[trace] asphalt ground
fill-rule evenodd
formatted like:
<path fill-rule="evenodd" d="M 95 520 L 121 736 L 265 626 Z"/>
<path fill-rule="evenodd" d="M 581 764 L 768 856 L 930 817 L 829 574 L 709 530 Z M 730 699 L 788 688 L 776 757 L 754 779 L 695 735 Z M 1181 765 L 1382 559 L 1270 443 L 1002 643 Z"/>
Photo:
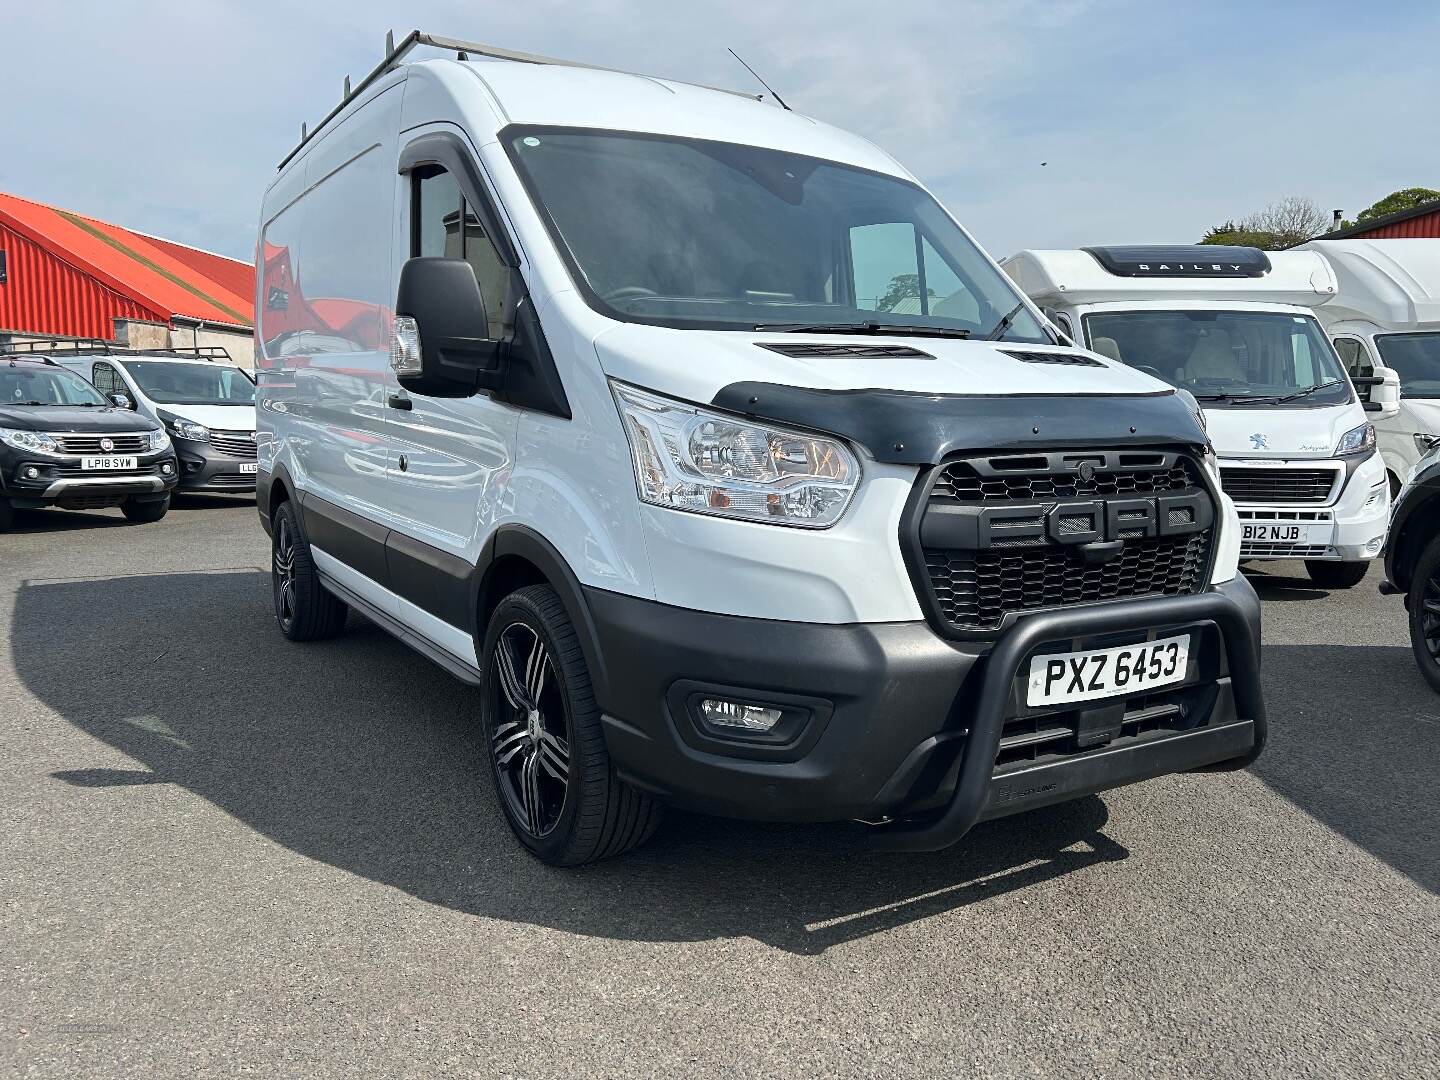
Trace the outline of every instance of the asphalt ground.
<path fill-rule="evenodd" d="M 1440 704 L 1412 667 L 1400 602 L 1376 594 L 1377 570 L 1357 589 L 1327 595 L 1287 568 L 1254 578 L 1265 601 L 1265 679 L 1273 733 L 1267 754 L 1245 773 L 1175 776 L 979 827 L 959 847 L 934 855 L 875 854 L 858 828 L 765 826 L 672 813 L 650 844 L 626 857 L 578 871 L 549 870 L 524 855 L 503 825 L 476 738 L 475 694 L 355 615 L 343 639 L 304 646 L 284 642 L 270 616 L 267 544 L 250 502 L 194 499 L 154 526 L 128 526 L 117 512 L 26 514 L 0 542 L 0 1059 L 18 1076 L 1191 1076 L 1426 1076 L 1440 1075 Z"/>

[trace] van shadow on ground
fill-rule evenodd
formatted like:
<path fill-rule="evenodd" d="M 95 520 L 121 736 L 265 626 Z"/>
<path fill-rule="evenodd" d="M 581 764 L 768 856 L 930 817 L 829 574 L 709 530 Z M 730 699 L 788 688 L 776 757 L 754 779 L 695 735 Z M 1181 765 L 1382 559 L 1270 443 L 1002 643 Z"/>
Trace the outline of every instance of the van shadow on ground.
<path fill-rule="evenodd" d="M 745 935 L 797 953 L 816 954 L 833 945 L 1128 855 L 1102 832 L 1108 811 L 1098 796 L 979 827 L 962 846 L 938 855 L 875 855 L 857 827 L 766 826 L 672 813 L 651 843 L 628 856 L 576 872 L 544 868 L 519 849 L 500 817 L 476 737 L 475 694 L 354 615 L 342 640 L 301 646 L 281 640 L 269 613 L 269 575 L 252 572 L 216 572 L 25 585 L 17 594 L 12 639 L 15 666 L 28 691 L 67 720 L 145 765 L 143 770 L 92 768 L 82 761 L 55 774 L 57 780 L 92 789 L 151 783 L 178 783 L 289 849 L 459 911 L 586 934 L 638 940 L 691 940 Z M 76 678 L 75 656 L 85 656 L 85 678 Z M 154 673 L 150 680 L 133 678 L 137 665 Z"/>

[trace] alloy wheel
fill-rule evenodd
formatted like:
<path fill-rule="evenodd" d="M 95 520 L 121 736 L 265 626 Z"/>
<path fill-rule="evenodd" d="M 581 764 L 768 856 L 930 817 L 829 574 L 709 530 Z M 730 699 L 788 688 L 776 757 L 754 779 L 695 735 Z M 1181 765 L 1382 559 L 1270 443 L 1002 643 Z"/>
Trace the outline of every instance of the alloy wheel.
<path fill-rule="evenodd" d="M 1426 580 L 1421 597 L 1421 607 L 1418 613 L 1420 627 L 1427 651 L 1432 662 L 1440 663 L 1440 567 Z"/>
<path fill-rule="evenodd" d="M 295 542 L 288 518 L 283 516 L 277 521 L 273 554 L 273 569 L 276 591 L 275 600 L 277 617 L 283 629 L 288 630 L 293 622 L 295 613 Z"/>
<path fill-rule="evenodd" d="M 500 789 L 515 819 L 534 837 L 543 837 L 554 829 L 563 812 L 569 786 L 570 746 L 562 692 L 548 647 L 537 631 L 523 622 L 513 622 L 497 636 L 491 659 L 491 715 L 494 719 L 490 743 Z"/>

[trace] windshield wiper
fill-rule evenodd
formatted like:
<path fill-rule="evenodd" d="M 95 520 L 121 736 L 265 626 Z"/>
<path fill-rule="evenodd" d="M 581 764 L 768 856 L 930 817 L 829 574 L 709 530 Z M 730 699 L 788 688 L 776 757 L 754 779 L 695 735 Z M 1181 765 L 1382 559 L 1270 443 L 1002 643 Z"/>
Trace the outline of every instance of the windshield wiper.
<path fill-rule="evenodd" d="M 1277 405 L 1300 398 L 1316 392 L 1321 389 L 1339 384 L 1337 380 L 1331 379 L 1324 382 L 1318 383 L 1283 396 L 1276 397 L 1274 400 Z"/>
<path fill-rule="evenodd" d="M 971 336 L 970 331 L 959 328 L 939 327 L 905 324 L 892 324 L 875 321 L 846 323 L 782 324 L 758 324 L 753 328 L 757 331 L 771 331 L 793 333 L 843 333 L 891 336 L 923 336 L 953 338 L 967 338 Z"/>
<path fill-rule="evenodd" d="M 993 330 L 985 336 L 984 340 L 991 341 L 999 339 L 1010 327 L 1014 319 L 1024 309 L 1025 303 L 1021 301 L 997 323 Z"/>
<path fill-rule="evenodd" d="M 1198 402 L 1221 402 L 1231 404 L 1244 404 L 1271 403 L 1275 400 L 1273 396 L 1253 395 L 1234 395 L 1222 392 L 1214 394 L 1197 394 L 1193 395 Z"/>

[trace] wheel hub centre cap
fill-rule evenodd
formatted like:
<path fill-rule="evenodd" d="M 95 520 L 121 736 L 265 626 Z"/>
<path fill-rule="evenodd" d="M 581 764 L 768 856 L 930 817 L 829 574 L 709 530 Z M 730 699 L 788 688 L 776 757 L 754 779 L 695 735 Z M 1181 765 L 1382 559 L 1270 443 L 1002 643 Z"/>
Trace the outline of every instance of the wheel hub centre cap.
<path fill-rule="evenodd" d="M 541 739 L 541 716 L 538 710 L 533 709 L 528 711 L 527 720 L 528 733 L 531 740 L 537 742 Z"/>

